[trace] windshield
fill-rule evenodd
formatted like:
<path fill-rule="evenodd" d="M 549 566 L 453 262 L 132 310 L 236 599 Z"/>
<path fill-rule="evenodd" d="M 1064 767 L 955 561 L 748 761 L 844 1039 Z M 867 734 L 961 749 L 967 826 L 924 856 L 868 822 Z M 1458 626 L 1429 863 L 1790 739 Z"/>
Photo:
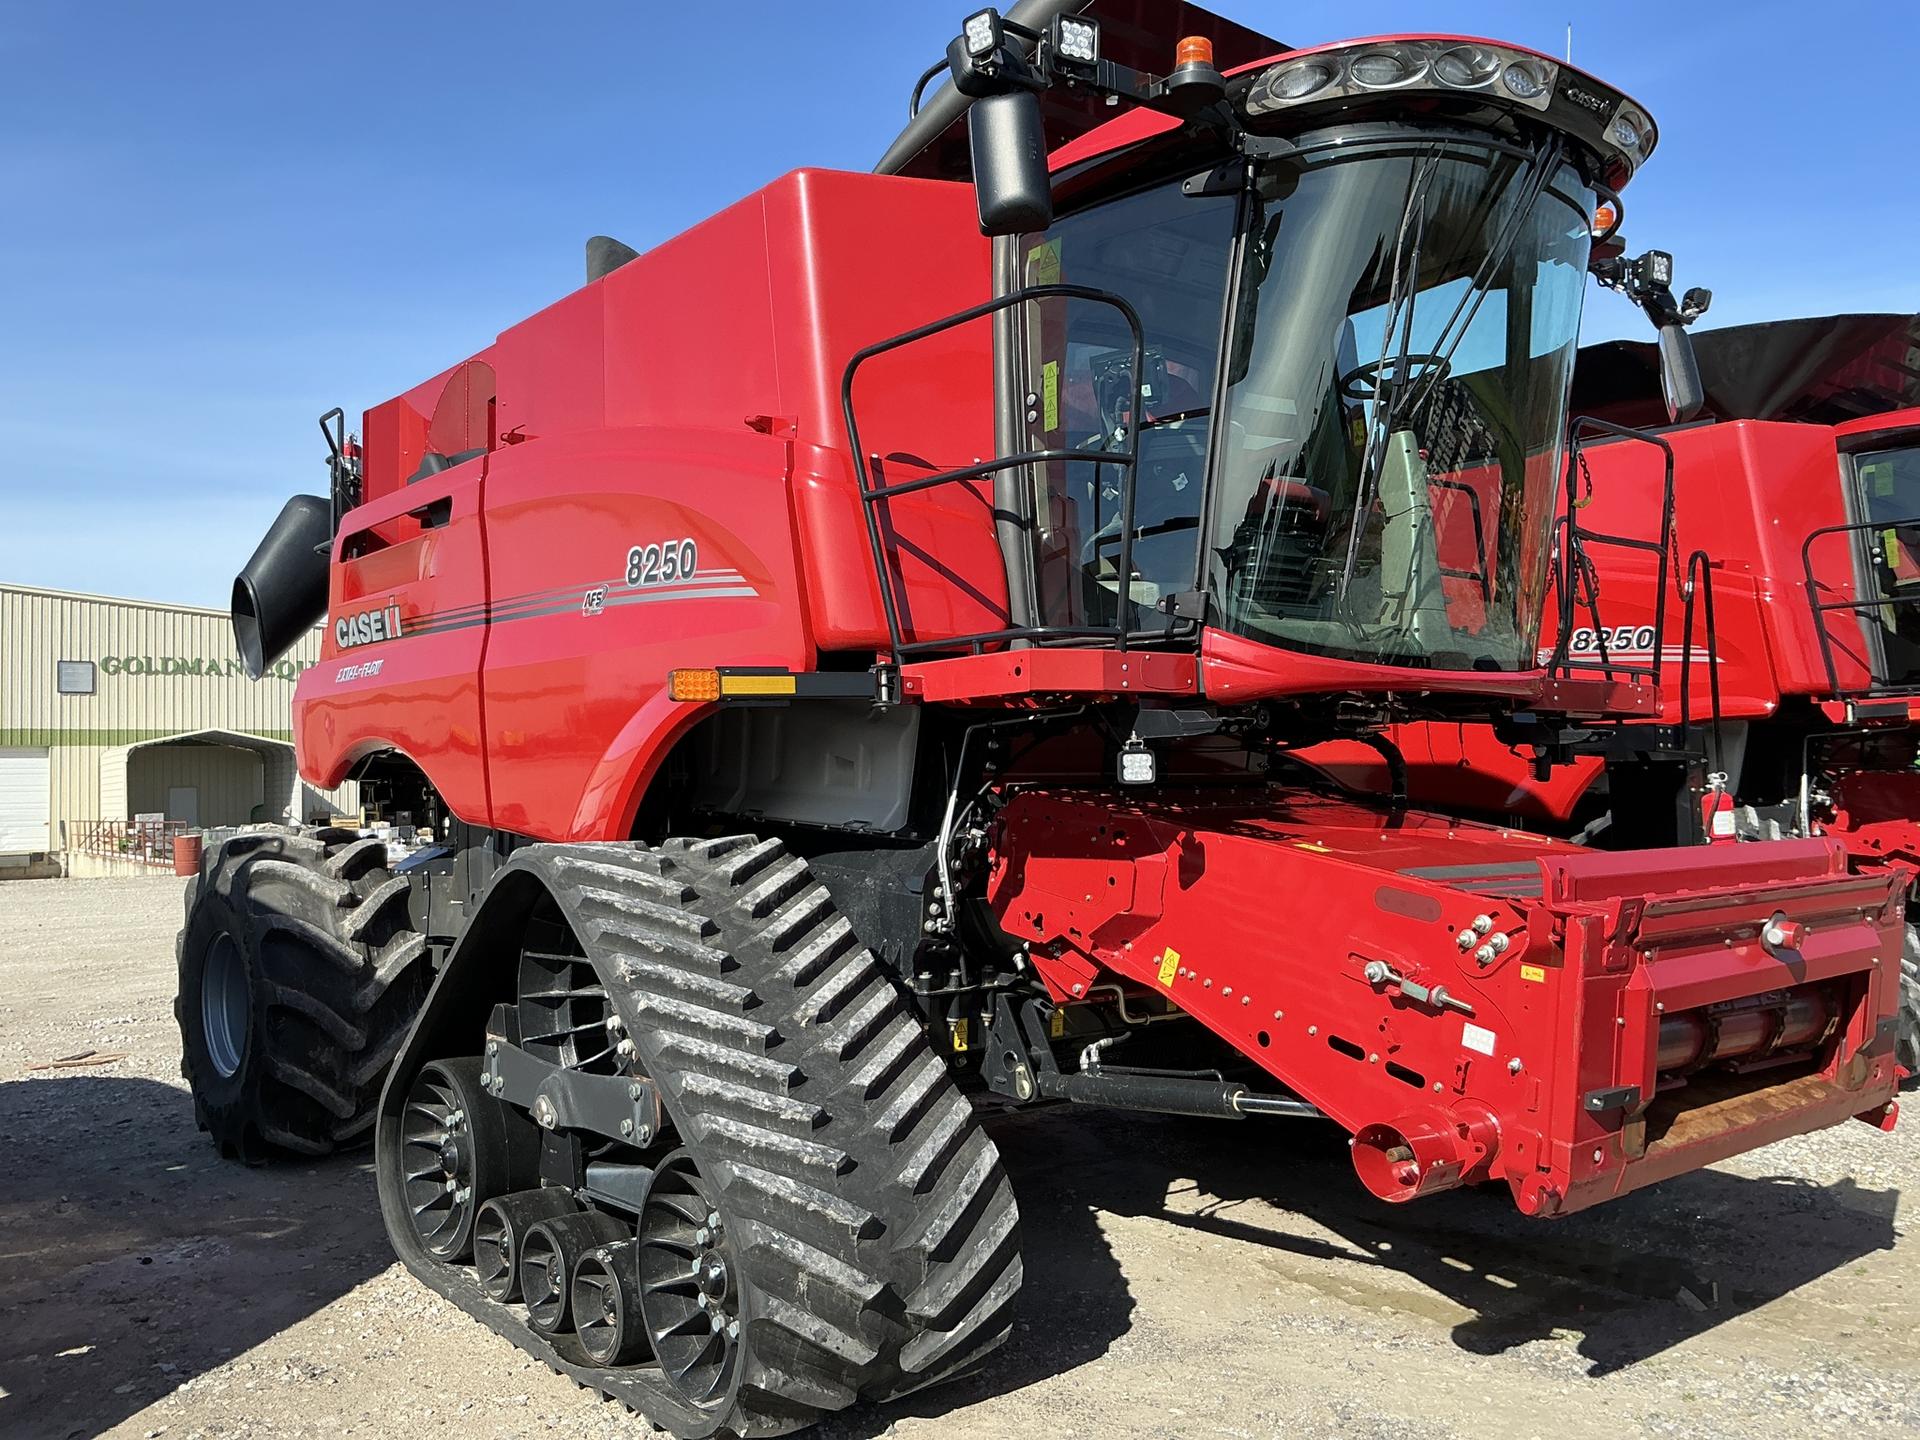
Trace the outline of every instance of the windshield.
<path fill-rule="evenodd" d="M 1552 147 L 1530 156 L 1485 141 L 1399 130 L 1389 139 L 1313 149 L 1262 169 L 1250 222 L 1230 356 L 1208 561 L 1214 623 L 1257 640 L 1341 658 L 1444 669 L 1530 669 L 1545 591 L 1570 376 L 1584 291 L 1593 196 Z"/>

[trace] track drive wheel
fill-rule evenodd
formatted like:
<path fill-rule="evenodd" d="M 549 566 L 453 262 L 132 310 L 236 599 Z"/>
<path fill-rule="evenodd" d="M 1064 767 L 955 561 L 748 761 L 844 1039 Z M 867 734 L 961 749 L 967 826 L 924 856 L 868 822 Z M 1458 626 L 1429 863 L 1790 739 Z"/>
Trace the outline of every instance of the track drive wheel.
<path fill-rule="evenodd" d="M 400 1158 L 405 1170 L 403 1183 L 416 1234 L 424 1248 L 439 1261 L 458 1263 L 474 1254 L 476 1213 L 489 1200 L 527 1187 L 537 1179 L 539 1142 L 535 1128 L 520 1114 L 507 1112 L 479 1083 L 482 1061 L 474 1057 L 431 1062 L 413 1078 L 406 1102 Z"/>
<path fill-rule="evenodd" d="M 179 987 L 174 1007 L 183 1045 L 182 1074 L 191 1084 L 198 1120 L 226 1156 L 254 1161 L 279 1153 L 318 1156 L 369 1138 L 380 1086 L 426 994 L 432 973 L 424 938 L 409 926 L 408 881 L 388 871 L 384 843 L 341 830 L 267 826 L 244 830 L 210 851 L 186 889 L 185 924 L 177 940 Z"/>

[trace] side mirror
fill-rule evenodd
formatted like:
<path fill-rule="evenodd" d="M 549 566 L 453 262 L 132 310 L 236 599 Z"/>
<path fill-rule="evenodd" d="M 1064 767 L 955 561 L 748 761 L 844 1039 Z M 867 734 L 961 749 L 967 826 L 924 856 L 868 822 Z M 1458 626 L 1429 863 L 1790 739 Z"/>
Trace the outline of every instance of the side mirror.
<path fill-rule="evenodd" d="M 1004 21 L 989 8 L 969 17 L 962 35 L 949 44 L 947 62 L 955 90 L 971 99 L 968 115 L 969 139 L 980 229 L 991 238 L 1047 228 L 1053 219 L 1044 124 L 1037 92 L 1046 83 L 1006 39 Z"/>
<path fill-rule="evenodd" d="M 1676 424 L 1694 419 L 1704 407 L 1706 396 L 1690 334 L 1683 324 L 1676 321 L 1660 325 L 1658 333 L 1658 348 L 1663 396 L 1670 420 Z"/>
<path fill-rule="evenodd" d="M 969 110 L 969 138 L 980 229 L 986 236 L 1004 236 L 1045 229 L 1052 221 L 1053 212 L 1044 128 L 1038 96 L 1029 90 L 1016 90 L 976 99 Z"/>
<path fill-rule="evenodd" d="M 1673 296 L 1674 260 L 1670 253 L 1655 250 L 1631 260 L 1625 258 L 1624 245 L 1614 231 L 1596 247 L 1590 268 L 1599 284 L 1622 293 L 1640 308 L 1656 327 L 1663 398 L 1672 424 L 1695 419 L 1706 403 L 1704 387 L 1687 327 L 1707 311 L 1713 298 L 1710 290 L 1692 288 L 1677 302 Z"/>

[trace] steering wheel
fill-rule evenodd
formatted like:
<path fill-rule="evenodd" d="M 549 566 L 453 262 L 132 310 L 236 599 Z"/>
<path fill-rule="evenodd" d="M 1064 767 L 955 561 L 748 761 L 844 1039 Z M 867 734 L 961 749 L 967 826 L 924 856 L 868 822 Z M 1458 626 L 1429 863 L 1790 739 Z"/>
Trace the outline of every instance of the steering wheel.
<path fill-rule="evenodd" d="M 1337 383 L 1340 395 L 1346 400 L 1367 402 L 1376 399 L 1385 383 L 1401 383 L 1432 376 L 1431 384 L 1445 379 L 1451 371 L 1451 359 L 1433 354 L 1409 354 L 1405 356 L 1390 356 L 1364 363 L 1340 376 Z"/>

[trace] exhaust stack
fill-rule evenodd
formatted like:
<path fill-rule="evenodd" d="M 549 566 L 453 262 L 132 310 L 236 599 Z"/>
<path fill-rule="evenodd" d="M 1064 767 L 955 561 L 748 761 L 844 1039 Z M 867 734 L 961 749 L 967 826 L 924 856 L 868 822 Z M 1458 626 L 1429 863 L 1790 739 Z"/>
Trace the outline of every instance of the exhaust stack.
<path fill-rule="evenodd" d="M 325 615 L 328 596 L 327 548 L 332 538 L 332 507 L 327 497 L 300 494 L 289 499 L 233 583 L 231 617 L 237 650 L 249 678 L 257 680 Z"/>

